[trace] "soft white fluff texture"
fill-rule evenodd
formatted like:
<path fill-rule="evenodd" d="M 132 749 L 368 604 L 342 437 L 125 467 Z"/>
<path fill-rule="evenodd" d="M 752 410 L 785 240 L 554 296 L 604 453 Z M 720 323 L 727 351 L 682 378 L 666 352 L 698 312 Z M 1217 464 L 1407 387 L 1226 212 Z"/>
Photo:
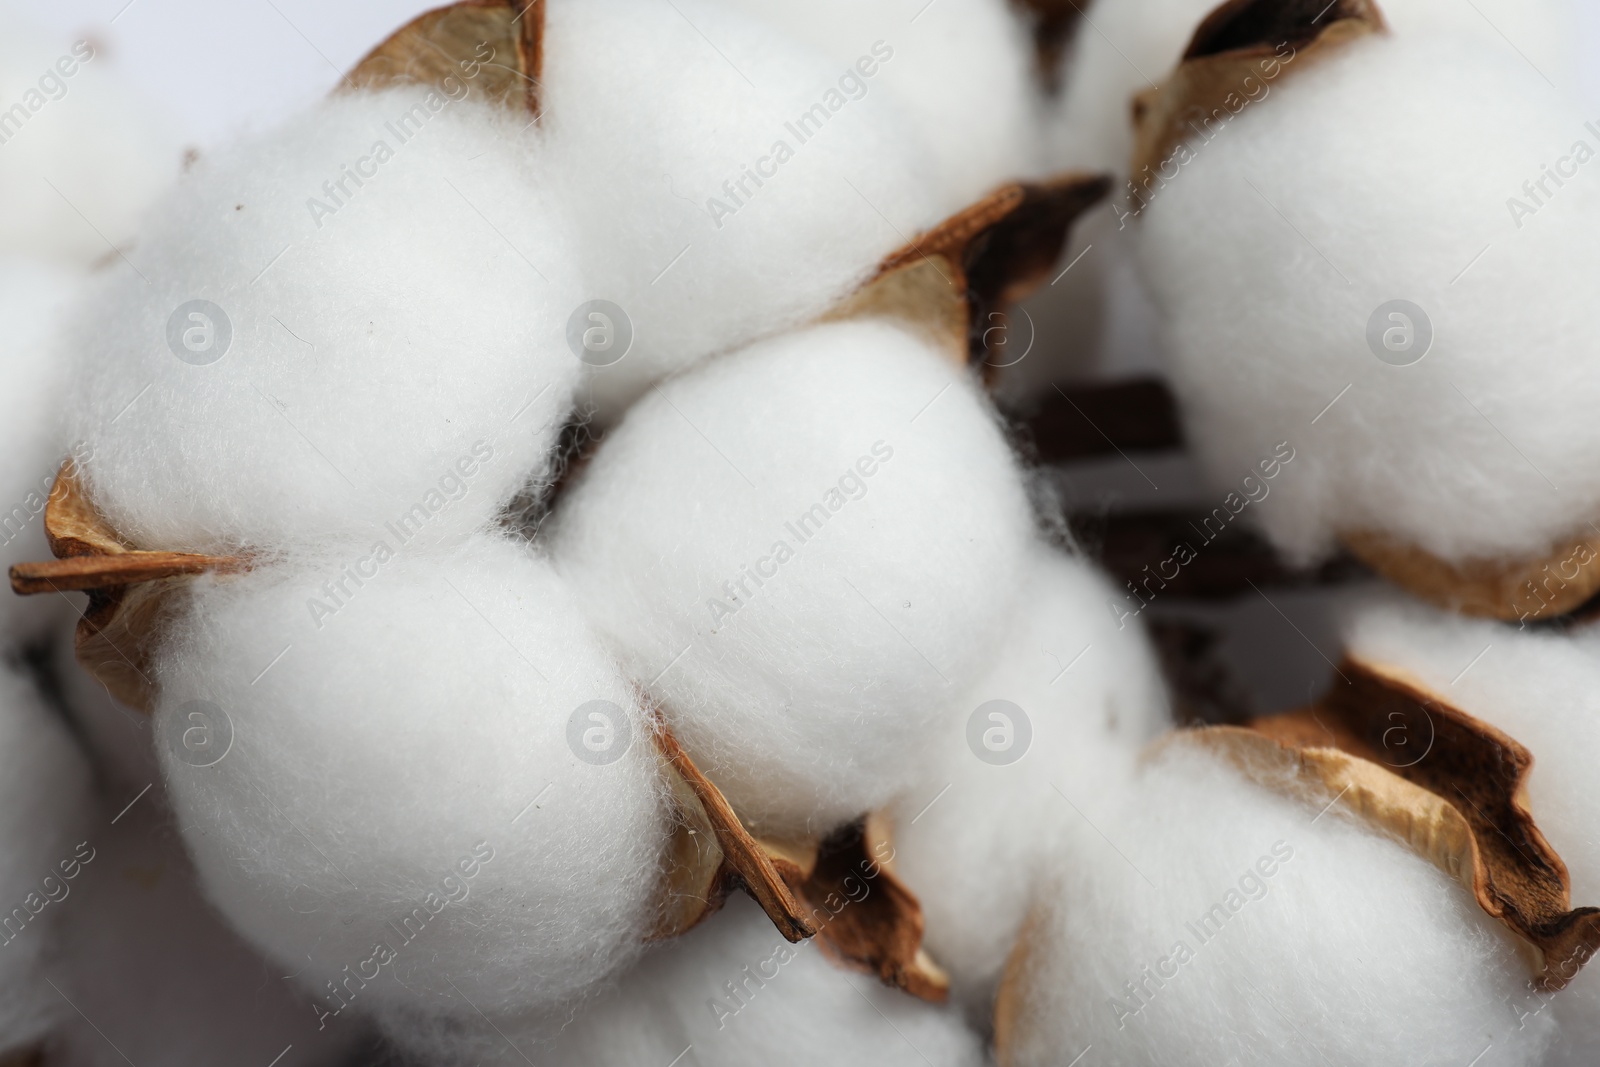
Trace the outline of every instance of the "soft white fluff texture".
<path fill-rule="evenodd" d="M 1528 801 L 1540 829 L 1565 862 L 1571 877 L 1573 906 L 1600 905 L 1600 803 L 1593 788 L 1595 759 L 1600 758 L 1600 634 L 1591 628 L 1571 636 L 1515 628 L 1446 614 L 1397 598 L 1373 599 L 1352 608 L 1345 627 L 1349 649 L 1369 659 L 1401 668 L 1466 712 L 1505 731 L 1531 751 L 1535 761 L 1528 783 Z M 1561 1037 L 1548 1063 L 1564 1067 L 1584 1067 L 1600 1056 L 1600 975 L 1591 964 L 1561 993 L 1552 998 L 1528 993 L 1513 1002 L 1518 1013 L 1553 1014 L 1561 1025 Z"/>
<path fill-rule="evenodd" d="M 582 264 L 596 297 L 622 306 L 635 330 L 632 348 L 622 360 L 591 375 L 592 397 L 604 419 L 614 417 L 651 382 L 696 360 L 813 318 L 858 286 L 883 258 L 941 215 L 927 176 L 933 165 L 889 94 L 867 81 L 859 100 L 840 86 L 847 63 L 797 43 L 777 30 L 713 0 L 559 0 L 548 5 L 543 88 L 544 124 L 561 165 L 557 174 L 559 198 L 583 231 Z M 822 109 L 800 137 L 788 129 L 814 106 Z M 737 190 L 746 167 L 766 170 L 759 186 L 749 179 Z"/>
<path fill-rule="evenodd" d="M 989 701 L 1006 700 L 1023 709 L 1032 738 L 1019 761 L 1001 767 L 981 761 L 969 745 L 966 718 L 942 725 L 918 781 L 892 808 L 897 870 L 921 900 L 926 924 L 924 945 L 951 976 L 954 993 L 980 1019 L 990 1015 L 995 987 L 1025 918 L 1039 874 L 1041 836 L 1048 833 L 1078 849 L 1085 861 L 1100 862 L 1103 845 L 1090 824 L 1097 805 L 1126 787 L 1140 749 L 1171 724 L 1155 654 L 1137 623 L 1120 629 L 1107 605 L 1118 597 L 1108 581 L 1083 560 L 1041 545 L 1032 552 L 1024 581 L 1027 592 L 985 677 L 973 687 L 962 710 L 967 716 Z"/>
<path fill-rule="evenodd" d="M 125 1067 L 128 1062 L 176 1067 L 211 1067 L 227 1063 L 268 1063 L 292 1044 L 294 1051 L 283 1059 L 311 1067 L 343 1067 L 363 1035 L 359 1025 L 320 1027 L 310 1000 L 285 975 L 291 970 L 267 963 L 230 930 L 201 895 L 192 868 L 171 829 L 160 783 L 135 801 L 143 786 L 115 786 L 107 791 L 92 838 L 96 856 L 72 883 L 61 921 L 63 951 L 51 978 L 93 1024 L 72 1012 L 51 1035 L 51 1060 L 81 1067 Z"/>
<path fill-rule="evenodd" d="M 1053 165 L 1089 166 L 1126 176 L 1133 145 L 1132 100 L 1138 93 L 1164 81 L 1182 57 L 1200 23 L 1218 6 L 1215 0 L 1100 0 L 1089 7 L 1066 59 L 1066 79 L 1060 99 L 1047 119 L 1047 151 Z M 1469 37 L 1496 50 L 1504 58 L 1521 63 L 1520 52 L 1545 75 L 1566 88 L 1576 81 L 1572 13 L 1566 0 L 1485 0 L 1471 4 L 1448 0 L 1386 0 L 1380 6 L 1393 33 L 1404 38 Z"/>
<path fill-rule="evenodd" d="M 1572 180 L 1518 229 L 1506 204 L 1541 167 L 1565 157 L 1579 138 L 1600 149 L 1581 112 L 1565 103 L 1524 63 L 1467 44 L 1371 38 L 1283 83 L 1269 100 L 1246 110 L 1159 192 L 1140 220 L 1142 265 L 1155 295 L 1191 439 L 1212 479 L 1232 488 L 1283 440 L 1298 450 L 1294 469 L 1258 507 L 1257 518 L 1277 545 L 1301 562 L 1326 554 L 1345 529 L 1378 530 L 1451 560 L 1541 554 L 1600 514 L 1600 470 L 1584 458 L 1595 452 L 1600 383 L 1590 371 L 1600 345 L 1589 325 L 1589 295 L 1600 283 L 1600 251 L 1586 236 L 1600 221 L 1600 186 Z M 1368 319 L 1396 298 L 1419 304 L 1433 325 L 1432 351 L 1403 368 L 1378 359 L 1367 343 Z"/>
<path fill-rule="evenodd" d="M 140 547 L 217 552 L 343 537 L 360 541 L 409 515 L 425 541 L 456 539 L 485 524 L 525 480 L 538 477 L 565 413 L 579 365 L 565 343 L 565 320 L 579 299 L 568 232 L 539 175 L 540 142 L 511 112 L 419 88 L 335 97 L 267 135 L 200 161 L 158 205 L 134 253 L 88 296 L 70 343 L 83 357 L 71 412 L 75 429 L 95 450 L 88 477 L 96 501 L 120 533 Z M 195 298 L 213 301 L 232 323 L 232 345 L 219 361 L 200 367 L 180 359 L 168 342 L 169 317 Z M 347 166 L 369 174 L 360 188 L 344 174 Z"/>
<path fill-rule="evenodd" d="M 42 515 L 56 472 L 69 451 L 61 424 L 60 409 L 67 371 L 51 341 L 63 309 L 79 284 L 76 273 L 35 259 L 0 255 L 0 382 L 9 401 L 6 417 L 0 421 L 0 532 L 0 573 L 17 563 L 51 558 L 44 534 Z M 7 592 L 0 599 L 0 639 L 7 643 L 34 638 L 70 609 L 61 597 L 20 599 Z"/>
<path fill-rule="evenodd" d="M 70 1010 L 46 983 L 43 968 L 54 953 L 60 918 L 70 898 L 62 864 L 74 864 L 78 844 L 85 839 L 91 802 L 89 768 L 66 731 L 47 709 L 31 681 L 10 668 L 0 669 L 0 943 L 0 1056 L 29 1047 Z"/>
<path fill-rule="evenodd" d="M 20 3 L 0 3 L 0 144 L 0 251 L 39 257 L 67 266 L 86 266 L 130 242 L 142 211 L 178 173 L 181 153 L 174 133 L 156 105 L 116 74 L 114 61 L 92 42 L 48 35 L 22 14 Z"/>
<path fill-rule="evenodd" d="M 1087 167 L 1126 176 L 1132 148 L 1132 99 L 1137 93 L 1162 82 L 1177 64 L 1200 22 L 1217 6 L 1215 0 L 1099 0 L 1088 7 L 1064 60 L 1066 72 L 1061 91 L 1046 120 L 1045 146 L 1051 162 L 1058 167 Z"/>
<path fill-rule="evenodd" d="M 568 1017 L 543 1020 L 496 1020 L 499 1033 L 475 1019 L 455 1031 L 410 1032 L 408 1042 L 419 1064 L 511 1067 L 531 1062 L 552 1067 L 666 1065 L 675 1061 L 700 1067 L 808 1067 L 825 1064 L 855 1067 L 977 1067 L 986 1062 L 980 1042 L 952 1009 L 933 1006 L 834 964 L 813 941 L 790 946 L 753 902 L 736 894 L 725 909 L 688 934 L 653 951 L 623 982 Z"/>
<path fill-rule="evenodd" d="M 691 754 L 751 825 L 771 833 L 819 832 L 877 807 L 909 783 L 919 764 L 917 740 L 953 706 L 982 668 L 1018 591 L 1032 521 L 1015 464 L 974 382 L 922 339 L 884 320 L 824 325 L 756 345 L 702 367 L 641 402 L 602 446 L 556 517 L 553 552 L 636 680 L 648 687 Z"/>
<path fill-rule="evenodd" d="M 1097 825 L 1112 845 L 1098 863 L 1084 865 L 1068 851 L 1043 891 L 1015 977 L 1020 998 L 1011 1062 L 1018 1067 L 1068 1062 L 1090 1044 L 1097 1064 L 1230 1063 L 1239 1067 L 1388 1064 L 1452 1067 L 1472 1062 L 1498 1067 L 1536 1064 L 1555 1028 L 1547 1015 L 1521 1026 L 1508 1006 L 1525 996 L 1531 971 L 1512 934 L 1485 915 L 1465 889 L 1406 847 L 1359 824 L 1337 806 L 1318 818 L 1317 807 L 1248 781 L 1212 756 L 1184 745 L 1155 759 L 1125 796 L 1123 811 Z"/>
<path fill-rule="evenodd" d="M 631 688 L 589 633 L 578 606 L 546 564 L 518 544 L 484 537 L 443 559 L 404 555 L 389 562 L 318 628 L 309 618 L 308 602 L 337 571 L 333 560 L 200 584 L 160 654 L 156 740 L 178 820 L 209 897 L 241 932 L 313 992 L 328 1011 L 350 1014 L 387 1005 L 449 1010 L 462 994 L 487 1011 L 548 1005 L 580 993 L 633 959 L 653 923 L 667 822 L 654 751 Z M 605 765 L 580 760 L 568 740 L 569 718 L 595 699 L 612 702 L 613 743 L 632 738 L 620 759 Z M 208 724 L 192 718 L 190 701 L 209 701 L 233 723 L 233 748 L 211 767 L 185 760 L 187 732 Z M 380 941 L 398 956 L 389 961 L 373 956 Z"/>
<path fill-rule="evenodd" d="M 1041 105 L 1032 35 L 1008 0 L 961 0 L 929 6 L 925 0 L 822 0 L 722 0 L 756 14 L 847 67 L 872 54 L 872 45 L 882 41 L 891 54 L 870 80 L 888 91 L 913 123 L 937 165 L 936 180 L 944 209 L 953 213 L 1004 182 L 1032 176 L 1039 170 L 1037 132 Z"/>

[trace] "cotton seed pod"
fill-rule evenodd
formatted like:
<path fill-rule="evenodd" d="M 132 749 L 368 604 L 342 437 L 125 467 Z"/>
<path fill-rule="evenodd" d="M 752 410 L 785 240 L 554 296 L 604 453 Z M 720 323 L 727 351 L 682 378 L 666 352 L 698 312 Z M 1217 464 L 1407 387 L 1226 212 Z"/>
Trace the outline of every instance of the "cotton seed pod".
<path fill-rule="evenodd" d="M 1051 167 L 1088 167 L 1129 176 L 1128 162 L 1134 148 L 1134 129 L 1129 120 L 1135 98 L 1164 81 L 1185 56 L 1199 27 L 1216 11 L 1218 20 L 1255 21 L 1252 31 L 1264 37 L 1259 24 L 1292 21 L 1321 28 L 1334 20 L 1338 8 L 1309 4 L 1262 4 L 1257 0 L 1235 1 L 1218 5 L 1212 0 L 1099 0 L 1086 8 L 1092 31 L 1076 33 L 1066 57 L 1063 89 L 1047 125 Z M 1519 51 L 1548 76 L 1562 84 L 1575 84 L 1575 58 L 1572 54 L 1573 14 L 1567 0 L 1486 0 L 1475 7 L 1442 0 L 1389 0 L 1381 4 L 1382 15 L 1393 32 L 1403 37 L 1466 36 L 1515 57 Z M 1280 34 L 1271 44 L 1288 38 Z"/>
<path fill-rule="evenodd" d="M 1001 1065 L 1065 1063 L 1091 1045 L 1100 1062 L 1119 1065 L 1182 1060 L 1260 1064 L 1456 1063 L 1536 1064 L 1555 1033 L 1548 1018 L 1522 1022 L 1506 1007 L 1527 994 L 1527 963 L 1514 936 L 1483 913 L 1447 874 L 1334 805 L 1326 811 L 1288 796 L 1304 771 L 1290 764 L 1244 766 L 1250 776 L 1194 738 L 1171 744 L 1152 760 L 1098 828 L 1122 855 L 1087 859 L 1067 849 L 1052 850 L 1054 880 L 1044 887 L 1008 970 L 995 1021 Z"/>
<path fill-rule="evenodd" d="M 1524 630 L 1449 615 L 1397 598 L 1372 598 L 1351 608 L 1344 629 L 1353 654 L 1390 663 L 1412 675 L 1422 687 L 1443 694 L 1480 719 L 1510 733 L 1527 745 L 1535 761 L 1526 781 L 1526 803 L 1539 817 L 1539 828 L 1564 862 L 1574 900 L 1588 904 L 1600 900 L 1600 848 L 1595 837 L 1590 768 L 1600 745 L 1595 723 L 1595 686 L 1600 674 L 1600 642 L 1591 628 L 1567 634 Z M 1593 1062 L 1600 1043 L 1595 1021 L 1600 979 L 1587 970 L 1572 977 L 1564 990 L 1530 992 L 1513 1004 L 1518 1015 L 1555 1017 L 1561 1033 L 1546 1062 L 1566 1067 Z M 1424 719 L 1414 733 L 1414 751 L 1431 742 L 1433 733 Z"/>
<path fill-rule="evenodd" d="M 632 962 L 655 922 L 670 815 L 643 715 L 633 689 L 590 636 L 576 601 L 548 565 L 517 543 L 485 537 L 444 558 L 398 555 L 361 586 L 341 580 L 343 600 L 324 615 L 328 584 L 342 575 L 335 554 L 194 585 L 157 658 L 156 740 L 179 823 L 210 899 L 252 943 L 295 974 L 326 1017 L 398 1005 L 422 1012 L 456 1010 L 458 992 L 486 1010 L 524 1009 L 568 1001 Z"/>
<path fill-rule="evenodd" d="M 1558 189 L 1547 179 L 1536 219 L 1507 209 L 1546 161 L 1577 151 L 1574 139 L 1600 144 L 1578 113 L 1521 61 L 1461 37 L 1383 34 L 1371 9 L 1334 20 L 1280 56 L 1270 43 L 1237 46 L 1225 21 L 1196 38 L 1202 46 L 1144 106 L 1139 155 L 1163 168 L 1133 202 L 1142 267 L 1163 314 L 1172 372 L 1194 445 L 1211 478 L 1232 483 L 1285 440 L 1298 449 L 1297 470 L 1260 503 L 1257 516 L 1274 543 L 1298 563 L 1325 558 L 1341 543 L 1385 575 L 1431 600 L 1475 614 L 1528 619 L 1561 613 L 1587 597 L 1600 579 L 1591 521 L 1600 507 L 1600 490 L 1569 457 L 1584 454 L 1585 408 L 1585 377 L 1573 370 L 1588 345 L 1572 296 L 1600 261 L 1579 236 L 1600 200 L 1581 183 Z M 1271 94 L 1252 103 L 1228 87 L 1277 69 Z M 1190 106 L 1200 106 L 1228 134 L 1197 133 L 1178 121 Z M 1506 379 L 1504 352 L 1534 352 L 1514 381 Z M 1218 315 L 1245 295 L 1258 315 Z M 1564 382 L 1555 407 L 1541 383 Z"/>
<path fill-rule="evenodd" d="M 952 992 L 975 1019 L 987 1021 L 1007 956 L 1020 933 L 1040 876 L 1040 839 L 1090 838 L 1076 846 L 1093 854 L 1095 807 L 1127 787 L 1141 749 L 1171 725 L 1160 673 L 1146 636 L 1137 624 L 1120 625 L 1108 607 L 1117 593 L 1086 561 L 1039 544 L 1029 551 L 1023 584 L 1029 592 L 1006 623 L 1004 639 L 983 678 L 970 688 L 960 716 L 943 724 L 916 782 L 892 807 L 897 869 L 923 905 L 928 950 L 952 976 Z"/>

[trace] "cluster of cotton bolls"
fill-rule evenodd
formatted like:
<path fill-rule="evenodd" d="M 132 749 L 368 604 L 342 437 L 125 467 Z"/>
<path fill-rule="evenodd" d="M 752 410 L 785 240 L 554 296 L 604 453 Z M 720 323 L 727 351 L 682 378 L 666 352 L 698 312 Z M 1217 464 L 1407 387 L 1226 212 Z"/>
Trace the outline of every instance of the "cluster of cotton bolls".
<path fill-rule="evenodd" d="M 675 809 L 653 739 L 658 714 L 755 833 L 814 837 L 889 803 L 915 779 L 923 734 L 958 708 L 1023 588 L 1035 528 L 1022 475 L 978 386 L 917 324 L 875 318 L 815 324 L 909 239 L 1003 182 L 1039 174 L 1030 41 L 1004 4 L 971 2 L 912 26 L 911 15 L 840 13 L 820 37 L 792 6 L 573 1 L 545 5 L 539 121 L 483 98 L 469 72 L 445 85 L 344 92 L 274 130 L 197 159 L 145 215 L 135 247 L 95 278 L 58 343 L 78 360 L 66 409 L 81 492 L 129 548 L 234 557 L 237 567 L 189 582 L 166 603 L 147 663 L 155 751 L 168 805 L 209 903 L 306 996 L 304 1045 L 323 1057 L 373 1019 L 418 1062 L 469 1062 L 592 1043 L 628 1063 L 704 1028 L 701 987 L 777 936 L 763 915 L 736 904 L 678 942 L 646 953 L 661 912 Z M 982 1048 L 958 1015 L 865 983 L 806 946 L 792 949 L 791 989 L 752 1009 L 722 1053 L 706 1034 L 699 1062 L 745 1062 L 760 1050 L 910 1063 L 920 1044 L 945 1063 L 980 1063 Z M 101 693 L 86 731 L 125 780 L 142 776 L 120 708 Z M 588 417 L 611 429 L 549 509 L 569 426 Z M 572 342 L 595 323 L 626 333 L 616 362 Z M 839 1021 L 794 1049 L 799 1019 L 818 1011 Z"/>
<path fill-rule="evenodd" d="M 1591 975 L 1557 995 L 1533 988 L 1527 947 L 1451 876 L 1345 804 L 1308 804 L 1310 770 L 1249 761 L 1176 726 L 1160 656 L 1110 578 L 1062 532 L 978 378 L 908 298 L 853 303 L 890 256 L 1002 185 L 1077 169 L 1111 172 L 1115 193 L 1048 277 L 1035 358 L 1000 375 L 1001 395 L 1022 398 L 1097 361 L 1164 357 L 1203 476 L 1226 483 L 1290 445 L 1296 463 L 1250 514 L 1294 565 L 1379 542 L 1460 567 L 1547 555 L 1600 513 L 1585 464 L 1582 289 L 1596 265 L 1582 225 L 1600 200 L 1553 162 L 1593 135 L 1572 103 L 1569 13 L 1556 1 L 1270 3 L 1104 0 L 1088 4 L 1056 70 L 1043 72 L 1029 20 L 1050 3 L 548 0 L 505 8 L 538 21 L 537 113 L 495 96 L 483 51 L 443 80 L 349 86 L 278 126 L 177 166 L 88 92 L 97 57 L 72 51 L 32 110 L 79 108 L 26 158 L 106 233 L 89 243 L 5 156 L 0 187 L 26 210 L 0 224 L 0 352 L 18 416 L 4 426 L 7 564 L 47 558 L 40 511 L 64 456 L 80 499 L 128 551 L 209 557 L 203 572 L 135 588 L 136 620 L 106 640 L 145 707 L 128 707 L 71 658 L 80 602 L 56 595 L 0 612 L 0 910 L 0 1055 L 43 1049 L 46 1062 L 363 1064 L 813 1064 L 1051 1067 L 1099 1063 L 1555 1065 L 1591 1063 L 1600 1040 Z M 1600 655 L 1583 628 L 1522 631 L 1367 594 L 1344 627 L 1351 653 L 1401 669 L 1535 752 L 1529 803 L 1570 870 L 1575 905 L 1600 890 L 1584 775 L 1600 748 L 1586 720 Z M 816 842 L 870 814 L 890 832 L 882 865 L 918 899 L 923 972 L 948 976 L 950 1004 L 930 1004 L 843 964 L 831 940 L 788 942 L 760 906 L 735 892 L 686 933 L 672 921 L 685 838 L 701 849 L 673 741 L 764 848 Z M 1150 109 L 1202 24 L 1216 41 L 1288 24 L 1297 43 L 1247 101 L 1189 144 L 1177 175 L 1132 167 Z M 118 199 L 66 152 L 109 123 L 108 156 L 135 138 Z M 1386 27 L 1312 54 L 1326 13 Z M 1394 301 L 1402 300 L 1416 351 L 1385 342 Z M 0 49 L 0 89 L 29 64 Z"/>
<path fill-rule="evenodd" d="M 1097 268 L 1111 274 L 1134 266 L 1202 473 L 1224 491 L 1287 440 L 1308 460 L 1254 516 L 1280 553 L 1301 564 L 1378 541 L 1424 552 L 1464 583 L 1480 565 L 1550 558 L 1499 604 L 1427 584 L 1428 598 L 1524 622 L 1576 579 L 1596 514 L 1582 356 L 1593 345 L 1579 297 L 1595 261 L 1582 237 L 1596 196 L 1575 174 L 1600 148 L 1572 92 L 1571 14 L 1562 4 L 1458 5 L 1394 1 L 1380 5 L 1384 28 L 1260 75 L 1203 125 L 1154 172 L 1128 168 L 1135 151 L 1136 95 L 1158 92 L 1213 5 L 1102 0 L 1088 8 L 1050 125 L 1051 151 L 1118 170 L 1129 182 L 1092 238 L 1111 246 Z M 1477 905 L 1455 879 L 1342 807 L 1305 804 L 1307 769 L 1232 764 L 1213 748 L 1182 738 L 1073 774 L 1088 744 L 1056 762 L 1059 811 L 1045 819 L 1012 805 L 1000 819 L 939 812 L 978 771 L 931 769 L 921 799 L 908 802 L 900 860 L 928 910 L 928 943 L 959 961 L 962 943 L 998 917 L 1023 934 L 1009 957 L 994 1016 L 1002 1063 L 1445 1063 L 1558 1064 L 1594 1062 L 1593 977 L 1582 973 L 1559 994 L 1532 985 L 1525 944 Z M 1534 759 L 1526 803 L 1570 872 L 1573 907 L 1596 901 L 1583 774 L 1599 752 L 1588 719 L 1596 657 L 1588 629 L 1525 629 L 1438 612 L 1390 594 L 1356 600 L 1342 634 L 1351 653 L 1417 677 L 1426 689 L 1527 746 Z M 964 831 L 984 884 L 956 887 L 951 910 L 940 899 L 960 878 L 937 852 Z M 1297 5 L 1229 5 L 1217 13 L 1254 28 L 1296 18 Z M 1303 14 L 1341 18 L 1372 6 L 1313 4 Z M 991 938 L 971 976 L 996 973 Z M 1109 642 L 1079 636 L 1086 663 Z"/>

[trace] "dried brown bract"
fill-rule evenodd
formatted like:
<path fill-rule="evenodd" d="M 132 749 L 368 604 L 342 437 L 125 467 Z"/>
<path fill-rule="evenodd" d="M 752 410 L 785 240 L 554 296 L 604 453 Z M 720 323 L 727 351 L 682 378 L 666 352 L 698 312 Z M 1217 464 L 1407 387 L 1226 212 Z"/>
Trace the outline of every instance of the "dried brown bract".
<path fill-rule="evenodd" d="M 1502 922 L 1535 950 L 1540 983 L 1555 990 L 1570 982 L 1600 945 L 1600 908 L 1572 908 L 1570 879 L 1566 866 L 1538 828 L 1527 798 L 1526 781 L 1534 759 L 1524 746 L 1392 667 L 1349 657 L 1340 665 L 1341 678 L 1315 706 L 1298 713 L 1256 720 L 1248 728 L 1218 727 L 1178 736 L 1186 743 L 1204 744 L 1228 756 L 1248 772 L 1297 771 L 1263 776 L 1274 783 L 1294 781 L 1317 806 L 1337 804 L 1405 843 L 1464 885 L 1487 914 Z"/>

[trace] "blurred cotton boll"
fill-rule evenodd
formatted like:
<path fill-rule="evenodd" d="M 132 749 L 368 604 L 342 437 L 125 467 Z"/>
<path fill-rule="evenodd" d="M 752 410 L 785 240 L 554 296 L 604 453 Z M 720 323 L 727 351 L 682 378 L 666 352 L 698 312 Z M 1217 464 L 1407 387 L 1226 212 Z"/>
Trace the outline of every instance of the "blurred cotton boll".
<path fill-rule="evenodd" d="M 52 36 L 31 23 L 17 2 L 0 3 L 0 205 L 0 251 L 30 256 L 62 266 L 83 267 L 114 254 L 134 237 L 142 210 L 178 174 L 181 150 L 166 115 L 116 72 L 113 62 L 93 40 Z"/>
<path fill-rule="evenodd" d="M 1029 593 L 1006 626 L 1005 637 L 987 672 L 969 691 L 963 717 L 944 725 L 931 745 L 917 781 L 892 807 L 897 871 L 920 898 L 926 919 L 925 945 L 952 977 L 952 990 L 974 1018 L 987 1027 L 1004 964 L 1020 933 L 1042 873 L 1043 841 L 1071 837 L 1085 862 L 1101 862 L 1108 856 L 1091 825 L 1099 808 L 1129 786 L 1140 750 L 1171 724 L 1158 665 L 1141 626 L 1120 627 L 1107 605 L 1118 597 L 1111 584 L 1086 562 L 1040 544 L 1030 553 L 1023 583 Z"/>
<path fill-rule="evenodd" d="M 0 1061 L 39 1042 L 71 1009 L 47 983 L 46 966 L 58 950 L 59 929 L 78 879 L 97 856 L 89 825 L 93 801 L 89 766 L 30 680 L 9 667 L 0 670 Z"/>
<path fill-rule="evenodd" d="M 448 1014 L 537 1008 L 574 999 L 636 958 L 655 921 L 667 820 L 654 748 L 631 686 L 590 636 L 576 603 L 545 563 L 519 544 L 484 537 L 445 557 L 401 555 L 359 587 L 349 583 L 337 613 L 312 620 L 307 604 L 338 565 L 314 561 L 199 585 L 160 654 L 156 739 L 178 820 L 209 898 L 248 939 L 293 974 L 334 1026 L 354 1014 L 389 1009 Z"/>
<path fill-rule="evenodd" d="M 70 369 L 55 336 L 64 313 L 80 283 L 76 271 L 27 258 L 0 254 L 0 381 L 4 382 L 9 411 L 0 425 L 0 568 L 51 557 L 43 529 L 43 512 L 58 469 L 70 453 L 86 459 L 88 449 L 69 445 L 60 411 Z M 9 642 L 38 639 L 62 616 L 76 617 L 62 596 L 23 601 L 7 592 L 0 598 L 0 637 Z"/>
<path fill-rule="evenodd" d="M 511 1067 L 529 1062 L 559 1067 L 599 1064 L 613 1065 L 693 1063 L 701 1067 L 739 1067 L 759 1063 L 783 1067 L 833 1064 L 884 1067 L 979 1067 L 987 1061 L 981 1043 L 953 1009 L 925 1003 L 834 963 L 814 941 L 789 945 L 752 901 L 736 896 L 723 910 L 681 938 L 656 948 L 619 984 L 571 1013 L 541 1018 L 468 1020 L 455 1027 L 400 1031 L 400 1041 L 418 1057 L 414 1062 L 447 1067 Z"/>
<path fill-rule="evenodd" d="M 364 1034 L 360 1024 L 320 1027 L 312 1000 L 286 976 L 289 970 L 268 962 L 243 943 L 202 896 L 170 820 L 160 784 L 148 792 L 119 784 L 105 791 L 93 836 L 98 852 L 76 883 L 62 926 L 63 952 L 52 968 L 54 981 L 93 1024 L 71 1014 L 50 1040 L 50 1059 L 80 1067 L 111 1067 L 131 1061 L 174 1067 L 205 1067 L 243 1061 L 268 1063 L 292 1044 L 294 1062 L 309 1067 L 345 1067 Z"/>

